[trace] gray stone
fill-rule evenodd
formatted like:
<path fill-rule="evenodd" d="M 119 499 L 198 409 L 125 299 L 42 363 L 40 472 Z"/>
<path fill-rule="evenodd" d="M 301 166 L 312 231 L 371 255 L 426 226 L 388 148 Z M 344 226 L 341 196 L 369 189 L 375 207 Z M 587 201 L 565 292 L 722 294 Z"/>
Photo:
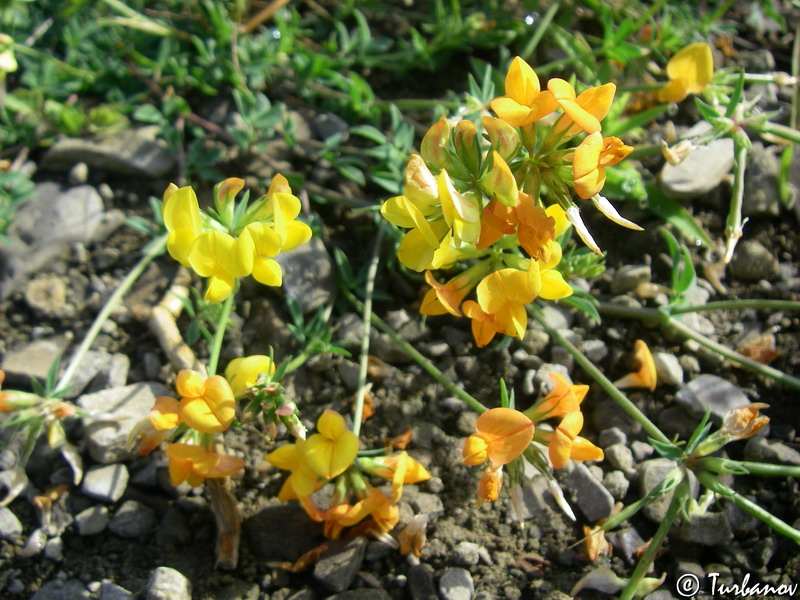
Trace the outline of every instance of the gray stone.
<path fill-rule="evenodd" d="M 309 241 L 287 252 L 279 254 L 276 258 L 283 271 L 283 288 L 286 294 L 298 303 L 305 314 L 315 310 L 328 303 L 336 290 L 333 263 L 322 241 L 318 238 L 312 237 Z"/>
<path fill-rule="evenodd" d="M 63 540 L 59 537 L 54 537 L 47 541 L 44 548 L 44 557 L 55 562 L 60 562 L 63 558 Z"/>
<path fill-rule="evenodd" d="M 662 352 L 654 352 L 653 359 L 656 367 L 657 379 L 660 382 L 668 385 L 679 386 L 683 384 L 684 372 L 677 357 L 673 354 Z"/>
<path fill-rule="evenodd" d="M 455 565 L 463 567 L 469 567 L 477 565 L 480 559 L 480 549 L 479 545 L 472 542 L 463 541 L 458 543 L 453 551 L 452 560 Z"/>
<path fill-rule="evenodd" d="M 78 162 L 70 170 L 68 174 L 68 180 L 69 184 L 74 186 L 84 184 L 88 181 L 89 173 L 89 169 L 87 164 L 83 162 Z"/>
<path fill-rule="evenodd" d="M 601 448 L 607 448 L 616 444 L 627 444 L 627 435 L 622 430 L 617 427 L 612 427 L 601 431 L 598 437 L 598 442 Z"/>
<path fill-rule="evenodd" d="M 88 496 L 106 503 L 113 503 L 120 499 L 126 490 L 129 478 L 129 474 L 126 466 L 122 464 L 113 464 L 100 467 L 94 467 L 88 470 L 84 477 L 82 485 L 82 492 Z"/>
<path fill-rule="evenodd" d="M 538 356 L 544 352 L 550 341 L 549 335 L 541 329 L 530 328 L 526 331 L 521 343 L 526 352 L 531 356 Z"/>
<path fill-rule="evenodd" d="M 553 380 L 549 373 L 553 372 L 563 376 L 571 383 L 571 379 L 567 367 L 561 364 L 551 363 L 545 363 L 537 370 L 534 382 L 539 388 L 539 394 L 542 396 L 549 394 L 554 388 Z"/>
<path fill-rule="evenodd" d="M 608 355 L 608 349 L 605 341 L 599 340 L 586 340 L 583 345 L 583 351 L 586 357 L 593 363 L 597 363 Z"/>
<path fill-rule="evenodd" d="M 6 374 L 6 386 L 15 384 L 28 385 L 32 376 L 43 382 L 51 366 L 56 359 L 61 356 L 69 344 L 68 338 L 61 336 L 52 338 L 36 340 L 19 349 L 7 353 L 2 364 L 2 368 Z"/>
<path fill-rule="evenodd" d="M 650 444 L 637 440 L 636 440 L 631 443 L 631 449 L 633 453 L 634 457 L 637 462 L 641 462 L 652 456 L 654 449 Z"/>
<path fill-rule="evenodd" d="M 792 465 L 795 466 L 800 466 L 800 452 L 789 447 L 779 441 L 770 441 L 763 437 L 751 437 L 746 444 L 744 452 L 745 460 L 750 461 Z"/>
<path fill-rule="evenodd" d="M 570 373 L 573 369 L 574 365 L 574 358 L 572 354 L 567 351 L 564 347 L 556 345 L 551 348 L 551 362 L 557 364 L 562 364 Z"/>
<path fill-rule="evenodd" d="M 154 382 L 141 382 L 81 396 L 76 402 L 90 414 L 83 419 L 88 449 L 93 459 L 102 464 L 117 462 L 130 458 L 133 454 L 126 447 L 128 437 L 137 423 L 147 416 L 154 405 L 156 397 L 174 395 L 173 391 L 162 384 Z"/>
<path fill-rule="evenodd" d="M 37 555 L 42 552 L 47 542 L 47 536 L 43 529 L 39 528 L 31 533 L 23 547 L 18 552 L 19 556 L 26 558 L 30 558 Z"/>
<path fill-rule="evenodd" d="M 708 145 L 695 147 L 679 165 L 664 164 L 660 177 L 662 189 L 666 195 L 673 198 L 684 199 L 693 198 L 707 193 L 716 188 L 727 174 L 732 170 L 734 163 L 734 144 L 732 138 L 723 138 L 712 141 Z M 689 131 L 690 136 L 700 135 L 706 130 L 710 129 L 710 125 L 705 122 L 701 122 Z"/>
<path fill-rule="evenodd" d="M 587 466 L 578 462 L 567 475 L 564 480 L 565 485 L 574 493 L 576 505 L 584 515 L 588 522 L 594 523 L 602 519 L 609 517 L 614 505 L 614 498 L 602 484 L 591 472 Z"/>
<path fill-rule="evenodd" d="M 595 404 L 593 404 L 592 417 L 594 428 L 601 431 L 608 428 L 616 427 L 630 437 L 636 436 L 642 429 L 641 424 L 634 420 L 623 411 L 619 407 L 615 400 L 609 397 L 605 397 Z"/>
<path fill-rule="evenodd" d="M 191 594 L 192 586 L 190 580 L 177 570 L 167 567 L 158 567 L 153 571 L 145 584 L 142 594 L 143 600 L 191 600 L 192 596 Z"/>
<path fill-rule="evenodd" d="M 765 148 L 761 142 L 755 141 L 748 152 L 748 158 L 745 173 L 745 184 L 742 208 L 742 214 L 747 217 L 760 216 L 776 216 L 780 214 L 781 199 L 779 178 L 780 174 L 780 161 L 772 150 Z"/>
<path fill-rule="evenodd" d="M 20 521 L 14 513 L 8 507 L 0 507 L 0 539 L 14 541 L 22 535 L 23 531 L 23 527 Z"/>
<path fill-rule="evenodd" d="M 31 280 L 27 285 L 24 294 L 25 301 L 32 310 L 38 315 L 51 318 L 63 316 L 67 316 L 68 311 L 66 306 L 67 284 L 64 278 L 55 276 L 50 276 Z"/>
<path fill-rule="evenodd" d="M 691 520 L 682 524 L 680 530 L 680 535 L 681 539 L 687 542 L 708 546 L 716 546 L 727 542 L 733 539 L 733 535 L 725 515 L 721 513 L 708 513 L 692 515 Z"/>
<path fill-rule="evenodd" d="M 677 402 L 685 407 L 694 415 L 700 417 L 709 409 L 711 418 L 715 423 L 720 424 L 727 412 L 735 408 L 746 406 L 750 401 L 740 389 L 730 382 L 715 375 L 704 374 L 695 378 L 677 392 L 676 397 Z"/>
<path fill-rule="evenodd" d="M 101 582 L 99 592 L 98 600 L 134 600 L 135 594 L 115 584 L 108 582 Z"/>
<path fill-rule="evenodd" d="M 543 476 L 536 475 L 531 479 L 524 481 L 520 484 L 521 492 L 521 498 L 520 515 L 516 510 L 512 510 L 509 514 L 513 522 L 518 522 L 520 519 L 525 520 L 545 514 L 553 514 L 559 509 L 548 486 L 547 481 Z"/>
<path fill-rule="evenodd" d="M 103 216 L 103 202 L 96 190 L 90 186 L 77 186 L 64 191 L 55 183 L 45 182 L 36 185 L 34 195 L 20 208 L 7 232 L 9 243 L 0 246 L 0 297 L 6 297 L 20 286 L 30 274 L 34 273 L 60 256 L 67 254 L 72 244 L 88 244 L 94 240 Z"/>
<path fill-rule="evenodd" d="M 258 600 L 260 593 L 258 584 L 254 583 L 250 583 L 243 581 L 237 581 L 227 585 L 220 591 L 216 595 L 215 600 Z M 314 598 L 312 593 L 311 600 Z"/>
<path fill-rule="evenodd" d="M 110 520 L 109 511 L 107 507 L 103 506 L 92 506 L 82 511 L 75 516 L 75 523 L 79 534 L 83 536 L 95 535 L 105 530 Z"/>
<path fill-rule="evenodd" d="M 627 493 L 629 486 L 629 482 L 623 472 L 618 470 L 607 472 L 603 480 L 603 485 L 616 500 L 622 500 Z"/>
<path fill-rule="evenodd" d="M 342 592 L 350 587 L 356 576 L 363 561 L 368 540 L 362 536 L 347 540 L 338 540 L 329 544 L 328 549 L 320 558 L 314 566 L 313 576 L 316 581 L 331 592 Z"/>
<path fill-rule="evenodd" d="M 409 313 L 406 309 L 390 311 L 385 315 L 384 320 L 399 337 L 405 341 L 410 342 L 415 342 L 422 337 L 424 333 L 420 325 L 418 317 Z"/>
<path fill-rule="evenodd" d="M 651 278 L 651 267 L 648 265 L 625 265 L 616 271 L 611 283 L 611 290 L 613 294 L 622 294 L 634 290 L 641 284 L 650 282 Z"/>
<path fill-rule="evenodd" d="M 410 567 L 408 572 L 407 587 L 411 600 L 438 600 L 432 570 L 430 566 L 425 564 L 420 564 Z"/>
<path fill-rule="evenodd" d="M 573 317 L 572 312 L 548 303 L 542 309 L 543 315 L 548 325 L 554 329 L 559 330 L 571 328 Z"/>
<path fill-rule="evenodd" d="M 632 471 L 635 465 L 634 457 L 630 449 L 623 444 L 615 444 L 605 449 L 605 457 L 613 467 L 627 473 Z"/>
<path fill-rule="evenodd" d="M 470 574 L 466 569 L 455 567 L 444 569 L 444 571 L 440 578 L 439 583 L 440 598 L 443 600 L 471 600 L 474 590 L 474 583 Z"/>
<path fill-rule="evenodd" d="M 127 355 L 120 353 L 111 354 L 105 351 L 88 351 L 84 356 L 71 380 L 69 390 L 65 397 L 70 398 L 75 398 L 85 391 L 90 392 L 100 391 L 110 388 L 126 386 L 130 364 L 130 360 Z"/>
<path fill-rule="evenodd" d="M 624 558 L 628 565 L 632 565 L 636 563 L 638 559 L 637 552 L 644 546 L 645 542 L 635 529 L 629 527 L 610 533 L 606 534 L 606 538 L 612 545 Z"/>
<path fill-rule="evenodd" d="M 324 141 L 334 136 L 341 136 L 341 142 L 347 141 L 349 134 L 349 130 L 348 123 L 334 113 L 318 113 L 313 118 L 313 124 L 320 139 Z"/>
<path fill-rule="evenodd" d="M 92 596 L 81 581 L 74 579 L 56 580 L 47 582 L 35 593 L 29 598 L 32 600 L 89 600 Z"/>
<path fill-rule="evenodd" d="M 409 502 L 417 514 L 426 514 L 433 518 L 434 517 L 444 512 L 444 506 L 440 496 L 437 494 L 423 492 L 419 492 Z"/>
<path fill-rule="evenodd" d="M 121 537 L 131 539 L 139 537 L 151 531 L 156 526 L 156 519 L 154 510 L 134 500 L 128 500 L 121 505 L 112 518 L 107 528 L 113 533 Z"/>
<path fill-rule="evenodd" d="M 357 363 L 344 359 L 337 362 L 337 370 L 346 388 L 351 392 L 355 392 L 358 387 L 359 370 L 360 368 Z"/>
<path fill-rule="evenodd" d="M 637 466 L 640 496 L 643 497 L 660 483 L 677 465 L 672 461 L 663 457 L 646 461 Z M 660 523 L 664 518 L 674 493 L 674 489 L 655 500 L 642 509 L 643 514 L 653 522 Z M 699 484 L 693 473 L 689 472 L 689 484 L 692 497 L 696 497 L 699 491 Z"/>
<path fill-rule="evenodd" d="M 301 507 L 295 505 L 275 504 L 267 507 L 243 522 L 242 530 L 253 554 L 259 561 L 294 561 L 320 543 L 321 526 L 309 519 Z"/>
<path fill-rule="evenodd" d="M 62 171 L 79 162 L 84 162 L 93 169 L 102 170 L 121 175 L 139 176 L 146 178 L 162 178 L 174 168 L 175 162 L 174 158 L 168 151 L 165 143 L 157 139 L 158 126 L 135 128 L 92 139 L 74 138 L 62 138 L 53 145 L 43 159 L 42 169 L 49 170 Z"/>
<path fill-rule="evenodd" d="M 358 589 L 349 590 L 329 597 L 325 600 L 392 600 L 392 596 L 386 591 L 382 589 L 370 588 L 356 588 Z M 313 600 L 314 596 L 312 595 L 309 600 Z"/>
<path fill-rule="evenodd" d="M 733 259 L 730 264 L 731 271 L 737 279 L 748 281 L 755 281 L 772 278 L 778 274 L 779 265 L 778 260 L 770 251 L 759 242 L 754 240 L 744 240 L 737 245 Z"/>

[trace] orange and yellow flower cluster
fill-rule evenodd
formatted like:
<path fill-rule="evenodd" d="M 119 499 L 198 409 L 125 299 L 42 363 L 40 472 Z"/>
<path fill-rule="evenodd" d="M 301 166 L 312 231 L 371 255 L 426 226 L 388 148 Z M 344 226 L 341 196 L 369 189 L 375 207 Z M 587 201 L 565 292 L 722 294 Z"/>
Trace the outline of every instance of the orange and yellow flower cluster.
<path fill-rule="evenodd" d="M 312 519 L 324 523 L 324 534 L 331 539 L 337 539 L 345 527 L 351 527 L 370 517 L 377 530 L 384 532 L 392 530 L 399 520 L 398 502 L 402 495 L 403 485 L 427 480 L 431 476 L 423 466 L 404 451 L 394 455 L 373 457 L 358 457 L 359 443 L 357 436 L 347 428 L 344 418 L 334 410 L 326 410 L 317 421 L 317 432 L 306 440 L 298 439 L 292 444 L 282 446 L 267 455 L 267 461 L 276 467 L 291 472 L 278 495 L 281 501 L 297 499 Z M 329 483 L 333 483 L 334 493 L 329 508 L 320 509 L 311 496 L 316 490 Z M 367 483 L 364 474 L 382 477 L 391 481 L 391 490 L 388 495 Z"/>
<path fill-rule="evenodd" d="M 535 405 L 523 412 L 512 408 L 493 408 L 480 415 L 476 422 L 476 432 L 468 437 L 462 449 L 464 463 L 468 465 L 480 465 L 489 461 L 477 489 L 478 503 L 497 500 L 502 484 L 503 466 L 518 459 L 533 441 L 546 445 L 551 463 L 556 470 L 565 467 L 570 459 L 581 461 L 603 459 L 603 451 L 578 434 L 582 429 L 584 420 L 580 406 L 589 388 L 585 385 L 573 385 L 559 374 L 550 373 L 554 386 L 553 391 Z M 560 422 L 554 430 L 541 429 L 535 425 L 550 418 L 561 418 Z"/>
<path fill-rule="evenodd" d="M 244 180 L 230 177 L 215 187 L 215 208 L 207 213 L 200 211 L 197 196 L 190 186 L 179 188 L 172 183 L 164 193 L 162 210 L 165 225 L 169 233 L 167 248 L 171 256 L 185 266 L 190 267 L 199 275 L 209 279 L 205 299 L 213 303 L 220 303 L 230 296 L 239 278 L 251 275 L 260 283 L 270 286 L 280 286 L 282 282 L 282 270 L 275 258 L 280 252 L 290 250 L 308 241 L 311 236 L 310 227 L 296 219 L 300 211 L 300 200 L 293 195 L 286 179 L 281 175 L 275 175 L 267 193 L 248 207 L 246 199 L 237 206 L 233 199 L 244 188 Z"/>
<path fill-rule="evenodd" d="M 512 62 L 505 80 L 506 95 L 489 103 L 497 117 L 483 116 L 481 136 L 475 124 L 464 119 L 452 126 L 444 118 L 432 126 L 422 140 L 420 153 L 410 157 L 405 173 L 403 194 L 386 200 L 380 212 L 392 224 L 407 230 L 398 249 L 399 260 L 411 270 L 424 271 L 431 288 L 422 303 L 421 313 L 432 315 L 448 313 L 470 317 L 477 345 L 484 346 L 498 333 L 522 338 L 527 324 L 525 306 L 538 297 L 554 300 L 568 297 L 573 291 L 557 269 L 563 253 L 557 239 L 572 225 L 593 251 L 600 252 L 582 221 L 573 197 L 591 200 L 598 209 L 619 224 L 639 230 L 638 226 L 620 216 L 608 200 L 598 194 L 605 184 L 607 168 L 620 162 L 633 150 L 616 137 L 603 137 L 600 123 L 611 107 L 616 89 L 613 83 L 592 87 L 578 94 L 568 82 L 554 77 L 543 90 L 533 69 L 519 57 Z M 448 268 L 461 261 L 471 261 L 471 266 L 445 283 L 439 283 L 430 271 Z M 572 140 L 582 132 L 586 136 L 577 145 Z M 548 116 L 554 119 L 549 126 L 541 125 Z M 476 288 L 476 300 L 466 299 Z"/>

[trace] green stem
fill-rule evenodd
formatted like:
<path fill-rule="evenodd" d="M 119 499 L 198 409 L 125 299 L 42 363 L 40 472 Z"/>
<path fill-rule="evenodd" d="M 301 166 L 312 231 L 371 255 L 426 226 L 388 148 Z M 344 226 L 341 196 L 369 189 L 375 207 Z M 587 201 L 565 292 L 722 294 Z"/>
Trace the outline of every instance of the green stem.
<path fill-rule="evenodd" d="M 644 13 L 628 31 L 633 32 L 639 32 L 647 21 L 658 11 L 663 7 L 667 0 L 658 0 Z M 623 38 L 616 41 L 618 42 L 625 41 L 630 34 L 628 34 Z"/>
<path fill-rule="evenodd" d="M 685 478 L 680 484 L 673 497 L 666 514 L 648 545 L 646 550 L 638 562 L 626 586 L 620 596 L 620 600 L 631 600 L 634 596 L 641 581 L 649 570 L 669 531 L 676 519 L 682 503 L 688 494 L 688 484 Z"/>
<path fill-rule="evenodd" d="M 794 389 L 800 390 L 800 380 L 779 370 L 746 357 L 739 353 L 695 331 L 680 321 L 657 309 L 639 308 L 634 308 L 611 303 L 600 302 L 597 307 L 600 313 L 611 316 L 626 318 L 636 318 L 642 320 L 660 322 L 683 336 L 694 340 L 709 349 L 723 356 L 732 362 L 778 381 Z M 693 312 L 688 309 L 696 307 L 682 307 L 681 312 Z"/>
<path fill-rule="evenodd" d="M 560 7 L 561 1 L 557 0 L 549 6 L 547 11 L 538 24 L 536 29 L 519 55 L 524 59 L 529 62 L 538 45 L 552 21 Z"/>
<path fill-rule="evenodd" d="M 411 358 L 421 366 L 424 370 L 445 387 L 449 391 L 458 397 L 479 414 L 488 410 L 483 404 L 451 381 L 425 357 L 410 344 L 399 336 L 381 319 L 377 315 L 373 314 L 370 319 L 373 325 L 386 334 Z M 345 288 L 340 289 L 347 300 L 358 310 L 363 312 L 364 304 Z"/>
<path fill-rule="evenodd" d="M 800 143 L 800 130 L 769 122 L 757 125 L 751 124 L 745 125 L 750 129 L 759 133 L 763 134 L 765 133 L 774 135 L 795 143 Z"/>
<path fill-rule="evenodd" d="M 232 310 L 235 291 L 227 297 L 223 304 L 221 312 L 218 319 L 215 334 L 212 343 L 208 366 L 208 376 L 210 377 L 216 374 L 219 359 L 223 340 L 230 314 Z"/>
<path fill-rule="evenodd" d="M 709 470 L 717 473 L 725 471 L 725 465 L 732 462 L 737 467 L 743 468 L 752 475 L 788 477 L 800 478 L 800 467 L 788 465 L 763 463 L 746 461 L 737 461 L 715 457 L 703 457 L 697 460 L 699 465 Z"/>
<path fill-rule="evenodd" d="M 361 343 L 357 387 L 353 419 L 353 432 L 357 437 L 360 433 L 363 412 L 364 398 L 366 390 L 370 339 L 373 296 L 375 280 L 379 263 L 380 249 L 385 228 L 379 226 L 367 272 L 364 295 L 362 319 L 364 324 Z"/>
<path fill-rule="evenodd" d="M 711 24 L 714 23 L 723 17 L 734 3 L 736 0 L 726 0 L 724 3 L 720 4 L 717 8 L 712 14 L 705 17 L 703 21 L 703 28 L 707 27 Z"/>
<path fill-rule="evenodd" d="M 743 131 L 739 131 L 734 136 L 735 154 L 734 181 L 732 191 L 732 196 L 727 219 L 725 232 L 726 238 L 726 247 L 723 260 L 727 265 L 732 259 L 734 250 L 743 232 L 742 210 L 744 193 L 744 176 L 746 168 L 747 154 L 751 143 Z"/>
<path fill-rule="evenodd" d="M 740 300 L 709 302 L 703 305 L 685 306 L 679 306 L 671 309 L 671 314 L 675 315 L 688 313 L 721 310 L 739 310 L 752 309 L 775 310 L 800 310 L 800 302 L 794 301 L 759 299 L 744 299 Z"/>
<path fill-rule="evenodd" d="M 43 61 L 48 61 L 54 63 L 58 68 L 62 69 L 66 72 L 86 80 L 91 81 L 95 79 L 95 73 L 90 71 L 85 70 L 74 67 L 50 55 L 33 48 L 19 44 L 14 44 L 14 51 L 17 53 L 30 56 Z"/>
<path fill-rule="evenodd" d="M 147 253 L 143 255 L 110 297 L 96 317 L 78 349 L 71 358 L 69 364 L 62 375 L 56 386 L 56 390 L 61 390 L 68 385 L 79 366 L 85 354 L 90 348 L 100 331 L 103 325 L 122 298 L 128 291 L 151 262 L 164 251 L 168 235 L 164 234 L 153 243 Z"/>
<path fill-rule="evenodd" d="M 761 520 L 768 525 L 774 530 L 800 545 L 800 531 L 792 527 L 756 503 L 748 499 L 723 483 L 713 474 L 698 468 L 695 473 L 701 483 L 707 488 L 729 500 L 732 500 L 738 507 Z"/>
<path fill-rule="evenodd" d="M 529 314 L 542 325 L 546 332 L 560 345 L 570 353 L 578 364 L 587 374 L 598 382 L 603 390 L 612 397 L 631 418 L 640 423 L 651 437 L 663 443 L 670 443 L 669 438 L 651 421 L 587 358 L 568 340 L 555 329 L 548 324 L 538 308 L 529 307 Z"/>

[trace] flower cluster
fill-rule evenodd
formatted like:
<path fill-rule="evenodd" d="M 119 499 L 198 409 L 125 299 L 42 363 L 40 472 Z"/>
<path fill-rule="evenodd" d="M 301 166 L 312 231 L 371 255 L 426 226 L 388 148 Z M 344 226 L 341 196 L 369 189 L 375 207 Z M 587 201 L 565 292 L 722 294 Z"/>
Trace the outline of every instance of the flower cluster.
<path fill-rule="evenodd" d="M 403 485 L 428 480 L 430 476 L 427 470 L 404 451 L 394 455 L 358 457 L 359 443 L 357 436 L 347 428 L 344 418 L 334 410 L 326 410 L 317 421 L 317 432 L 306 440 L 298 439 L 292 444 L 282 446 L 267 455 L 267 461 L 276 467 L 291 472 L 278 495 L 281 501 L 297 499 L 311 518 L 324 524 L 324 534 L 331 539 L 337 539 L 344 528 L 354 526 L 370 516 L 378 531 L 385 532 L 392 530 L 399 520 L 398 502 L 402 495 Z M 313 492 L 329 483 L 333 484 L 333 498 L 328 508 L 320 509 L 312 498 Z M 389 495 L 367 483 L 365 475 L 382 477 L 391 481 L 391 489 Z"/>
<path fill-rule="evenodd" d="M 169 233 L 166 247 L 173 258 L 209 280 L 204 299 L 214 303 L 220 303 L 230 296 L 239 278 L 251 275 L 256 281 L 269 286 L 280 286 L 282 282 L 282 270 L 275 258 L 280 252 L 290 250 L 308 241 L 311 236 L 310 227 L 296 219 L 300 211 L 300 200 L 292 194 L 285 176 L 275 175 L 267 193 L 248 207 L 247 197 L 237 205 L 233 199 L 244 188 L 244 180 L 230 177 L 214 187 L 215 207 L 207 212 L 200 211 L 196 194 L 190 186 L 179 188 L 172 183 L 164 193 L 162 210 L 165 225 Z"/>
<path fill-rule="evenodd" d="M 556 470 L 565 467 L 570 458 L 577 461 L 602 460 L 603 450 L 577 434 L 582 430 L 584 420 L 580 406 L 589 388 L 585 385 L 574 385 L 558 373 L 550 373 L 555 389 L 525 412 L 504 407 L 491 409 L 480 415 L 476 422 L 476 432 L 468 437 L 462 449 L 463 462 L 468 465 L 480 465 L 489 461 L 477 489 L 478 503 L 496 500 L 502 486 L 503 466 L 519 459 L 533 441 L 546 445 L 551 463 Z M 561 418 L 558 425 L 553 431 L 535 425 L 550 418 Z"/>
<path fill-rule="evenodd" d="M 423 271 L 431 289 L 422 302 L 421 313 L 432 315 L 448 313 L 470 317 L 477 345 L 484 346 L 498 333 L 522 338 L 528 321 L 524 306 L 538 297 L 554 300 L 570 296 L 573 291 L 557 269 L 563 253 L 557 239 L 572 224 L 591 250 L 601 253 L 582 221 L 574 196 L 591 201 L 600 211 L 617 223 L 636 230 L 641 228 L 622 217 L 600 193 L 605 183 L 607 167 L 617 164 L 633 150 L 618 138 L 602 136 L 600 123 L 611 107 L 616 87 L 611 83 L 587 89 L 579 94 L 566 80 L 552 78 L 544 91 L 533 69 L 522 58 L 513 59 L 504 86 L 507 95 L 491 101 L 491 108 L 498 117 L 484 116 L 481 122 L 482 136 L 473 122 L 464 119 L 451 126 L 444 118 L 432 126 L 422 140 L 420 154 L 411 156 L 405 172 L 403 194 L 386 200 L 380 212 L 392 224 L 407 230 L 398 248 L 399 261 L 412 270 Z M 430 270 L 449 268 L 462 260 L 472 263 L 466 270 L 443 284 L 436 280 Z M 476 288 L 476 300 L 465 299 Z M 579 143 L 572 141 L 585 134 Z"/>

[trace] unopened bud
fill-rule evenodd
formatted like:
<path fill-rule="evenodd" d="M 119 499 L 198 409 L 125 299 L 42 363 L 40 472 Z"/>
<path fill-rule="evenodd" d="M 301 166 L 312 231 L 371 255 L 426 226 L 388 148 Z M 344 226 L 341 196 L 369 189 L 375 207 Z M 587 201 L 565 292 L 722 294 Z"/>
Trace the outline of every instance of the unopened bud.
<path fill-rule="evenodd" d="M 693 143 L 689 140 L 683 140 L 671 147 L 669 147 L 666 141 L 662 140 L 661 144 L 662 150 L 662 155 L 669 164 L 675 166 L 681 163 L 695 147 Z"/>

